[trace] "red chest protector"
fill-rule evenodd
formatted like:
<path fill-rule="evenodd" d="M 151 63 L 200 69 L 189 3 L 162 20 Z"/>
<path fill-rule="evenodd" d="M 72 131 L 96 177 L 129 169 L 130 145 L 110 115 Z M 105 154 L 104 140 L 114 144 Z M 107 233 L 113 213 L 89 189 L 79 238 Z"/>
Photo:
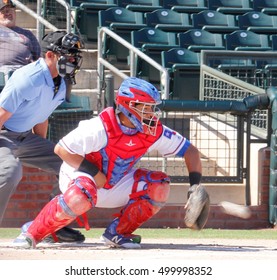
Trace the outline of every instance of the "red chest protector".
<path fill-rule="evenodd" d="M 94 152 L 86 155 L 86 159 L 96 164 L 107 177 L 107 183 L 105 188 L 112 188 L 120 179 L 126 175 L 137 162 L 147 151 L 149 147 L 158 140 L 162 133 L 162 125 L 159 121 L 156 136 L 147 135 L 141 133 L 137 133 L 133 135 L 127 135 L 122 132 L 118 124 L 113 107 L 109 107 L 102 111 L 99 116 L 102 121 L 106 131 L 108 140 L 106 147 L 102 149 L 98 152 Z"/>

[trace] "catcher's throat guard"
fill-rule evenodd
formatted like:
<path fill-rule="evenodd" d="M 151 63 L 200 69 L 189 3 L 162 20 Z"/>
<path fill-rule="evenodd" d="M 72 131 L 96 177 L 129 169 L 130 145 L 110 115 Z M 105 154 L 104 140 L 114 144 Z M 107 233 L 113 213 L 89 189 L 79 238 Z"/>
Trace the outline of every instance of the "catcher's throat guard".
<path fill-rule="evenodd" d="M 210 205 L 210 201 L 209 196 L 205 188 L 200 184 L 198 185 L 194 185 L 189 188 L 188 195 L 188 200 L 185 206 L 186 211 L 184 221 L 186 226 L 189 228 L 196 230 L 201 230 L 205 225 L 207 221 L 209 212 Z"/>

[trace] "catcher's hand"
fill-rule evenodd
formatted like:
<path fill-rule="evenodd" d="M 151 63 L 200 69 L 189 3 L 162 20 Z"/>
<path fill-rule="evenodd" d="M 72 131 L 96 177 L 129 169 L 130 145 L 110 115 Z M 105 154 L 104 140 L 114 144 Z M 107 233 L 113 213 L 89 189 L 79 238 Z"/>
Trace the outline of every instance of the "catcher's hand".
<path fill-rule="evenodd" d="M 204 227 L 207 221 L 208 215 L 209 214 L 210 202 L 209 196 L 207 192 L 204 187 L 200 184 L 198 185 L 194 185 L 189 188 L 188 195 L 188 200 L 185 206 L 186 211 L 184 221 L 187 227 L 192 228 L 190 229 L 200 230 Z"/>

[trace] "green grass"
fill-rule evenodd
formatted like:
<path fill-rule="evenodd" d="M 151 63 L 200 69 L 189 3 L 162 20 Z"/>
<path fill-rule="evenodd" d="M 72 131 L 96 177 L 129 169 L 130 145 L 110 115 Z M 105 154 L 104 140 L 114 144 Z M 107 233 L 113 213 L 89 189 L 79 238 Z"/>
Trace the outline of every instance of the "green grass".
<path fill-rule="evenodd" d="M 168 238 L 187 239 L 194 238 L 205 239 L 203 238 L 212 239 L 216 239 L 220 238 L 227 239 L 273 239 L 277 240 L 277 230 L 271 229 L 247 230 L 238 230 L 216 229 L 204 229 L 200 231 L 195 231 L 188 229 L 138 229 L 135 233 L 140 235 L 144 238 L 151 238 L 164 239 Z M 20 233 L 20 229 L 14 228 L 0 228 L 0 238 L 14 238 Z M 78 229 L 88 238 L 98 238 L 103 233 L 104 229 L 102 228 L 93 228 L 89 231 L 82 229 Z"/>

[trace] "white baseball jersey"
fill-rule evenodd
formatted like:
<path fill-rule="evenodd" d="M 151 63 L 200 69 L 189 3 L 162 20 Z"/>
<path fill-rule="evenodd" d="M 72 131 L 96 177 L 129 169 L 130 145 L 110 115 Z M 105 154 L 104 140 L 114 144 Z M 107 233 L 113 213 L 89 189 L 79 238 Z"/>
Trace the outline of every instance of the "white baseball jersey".
<path fill-rule="evenodd" d="M 70 153 L 74 154 L 78 154 L 82 156 L 93 152 L 97 152 L 105 147 L 108 143 L 107 133 L 100 117 L 96 117 L 91 119 L 82 121 L 79 124 L 77 128 L 72 131 L 60 140 L 59 144 Z M 132 169 L 132 171 L 125 176 L 111 189 L 99 189 L 97 195 L 98 195 L 96 207 L 114 208 L 123 206 L 127 204 L 129 200 L 129 194 L 131 193 L 134 180 L 133 179 L 133 173 L 136 169 Z M 164 157 L 172 156 L 177 155 L 175 156 L 183 157 L 190 144 L 189 141 L 177 132 L 163 125 L 163 130 L 161 135 L 153 145 L 149 147 L 148 152 L 157 151 Z M 67 188 L 69 181 L 81 175 L 86 176 L 93 180 L 93 178 L 88 174 L 77 171 L 66 163 L 62 164 L 60 175 L 60 188 L 63 193 Z M 135 145 L 131 140 L 126 143 L 122 143 L 122 145 Z M 138 192 L 143 187 L 144 183 L 138 185 Z"/>

